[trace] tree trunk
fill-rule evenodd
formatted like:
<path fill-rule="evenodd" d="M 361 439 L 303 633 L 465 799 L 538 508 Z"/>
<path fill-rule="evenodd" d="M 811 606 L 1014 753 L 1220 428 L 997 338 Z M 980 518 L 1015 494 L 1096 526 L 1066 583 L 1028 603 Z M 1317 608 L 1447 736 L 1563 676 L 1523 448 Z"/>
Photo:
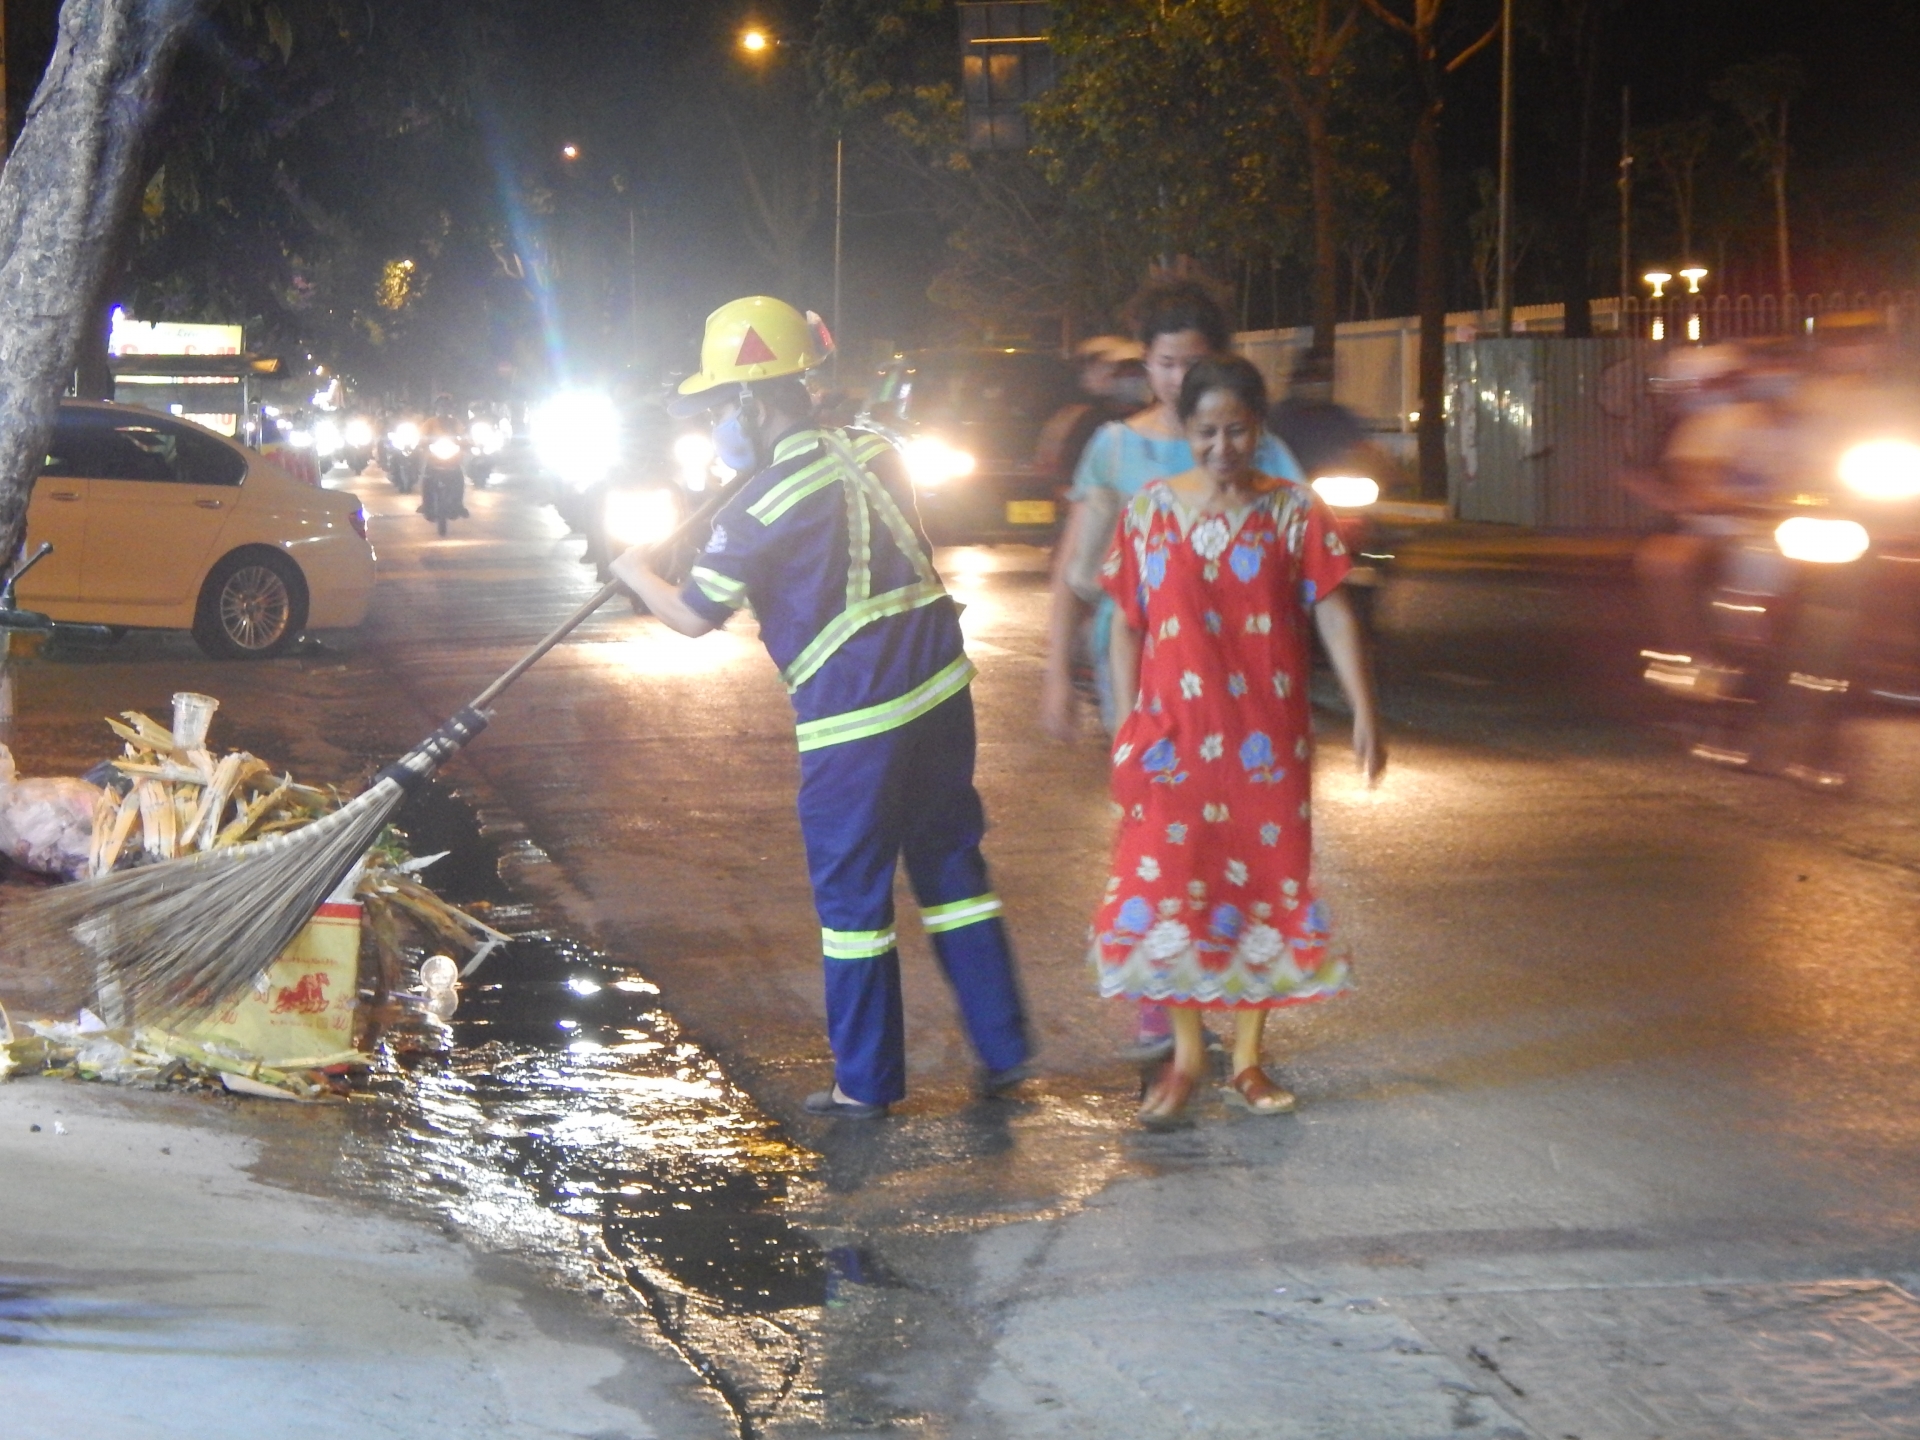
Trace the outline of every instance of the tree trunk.
<path fill-rule="evenodd" d="M 1441 105 L 1438 99 L 1429 99 L 1418 116 L 1411 156 L 1416 185 L 1418 214 L 1416 285 L 1420 325 L 1418 378 L 1420 414 L 1417 430 L 1420 493 L 1423 500 L 1445 500 L 1447 491 L 1444 402 L 1447 279 L 1445 241 L 1446 211 L 1439 135 Z M 1432 92 L 1438 94 L 1439 78 L 1433 78 Z"/>
<path fill-rule="evenodd" d="M 1323 366 L 1326 380 L 1332 380 L 1338 308 L 1338 227 L 1332 140 L 1328 132 L 1325 105 L 1321 104 L 1309 108 L 1306 125 L 1313 215 L 1312 345 L 1309 354 L 1317 368 Z"/>
<path fill-rule="evenodd" d="M 145 143 L 158 113 L 161 89 L 186 31 L 212 6 L 213 0 L 66 0 L 61 9 L 56 47 L 0 179 L 0 560 L 17 550 L 31 488 L 43 458 L 59 397 L 72 372 L 83 330 L 93 319 L 93 305 L 140 186 Z"/>
<path fill-rule="evenodd" d="M 1792 292 L 1792 277 L 1790 259 L 1790 239 L 1787 197 L 1787 166 L 1777 162 L 1773 168 L 1773 187 L 1776 216 L 1776 233 L 1779 288 L 1782 301 Z"/>

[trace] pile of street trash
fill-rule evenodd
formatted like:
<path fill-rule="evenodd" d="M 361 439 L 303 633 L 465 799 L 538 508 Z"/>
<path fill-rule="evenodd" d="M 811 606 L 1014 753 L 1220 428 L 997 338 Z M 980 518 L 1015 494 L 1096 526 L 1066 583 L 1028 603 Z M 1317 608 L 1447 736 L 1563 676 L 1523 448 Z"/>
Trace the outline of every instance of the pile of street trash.
<path fill-rule="evenodd" d="M 390 829 L 249 992 L 204 1019 L 128 1015 L 108 985 L 79 1016 L 11 1022 L 0 1008 L 0 1075 L 46 1074 L 152 1087 L 205 1087 L 307 1100 L 350 1093 L 378 1051 L 444 1046 L 460 981 L 509 937 L 442 899 L 417 877 L 440 856 L 412 857 L 402 836 Z M 275 835 L 312 823 L 344 803 L 337 790 L 302 785 L 245 751 L 214 755 L 206 738 L 218 701 L 207 695 L 176 694 L 171 727 L 133 710 L 107 722 L 124 750 L 80 777 L 18 779 L 11 754 L 0 745 L 0 879 L 10 864 L 39 884 L 76 881 Z M 446 950 L 468 955 L 462 968 Z"/>

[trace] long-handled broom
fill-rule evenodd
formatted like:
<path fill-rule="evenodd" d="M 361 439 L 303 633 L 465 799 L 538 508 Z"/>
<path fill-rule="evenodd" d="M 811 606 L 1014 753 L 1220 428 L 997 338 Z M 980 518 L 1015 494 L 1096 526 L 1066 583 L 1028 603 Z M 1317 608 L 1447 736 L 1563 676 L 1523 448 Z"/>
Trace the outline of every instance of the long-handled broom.
<path fill-rule="evenodd" d="M 4 947 L 32 957 L 42 966 L 94 982 L 104 991 L 116 984 L 134 1013 L 189 1018 L 209 1013 L 246 988 L 267 969 L 362 858 L 410 794 L 488 725 L 491 705 L 501 694 L 623 587 L 614 580 L 605 585 L 480 694 L 397 761 L 381 770 L 367 790 L 337 810 L 300 829 L 251 843 L 213 850 L 57 888 L 9 909 Z M 717 509 L 730 491 L 722 489 L 655 548 L 671 546 Z"/>

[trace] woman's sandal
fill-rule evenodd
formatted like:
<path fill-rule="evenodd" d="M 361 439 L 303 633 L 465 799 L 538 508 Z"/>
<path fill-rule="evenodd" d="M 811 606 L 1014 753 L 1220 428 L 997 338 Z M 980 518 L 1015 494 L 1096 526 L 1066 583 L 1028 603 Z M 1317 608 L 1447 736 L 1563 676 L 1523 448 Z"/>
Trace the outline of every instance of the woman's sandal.
<path fill-rule="evenodd" d="M 1292 1093 L 1276 1085 L 1257 1064 L 1243 1070 L 1233 1078 L 1223 1094 L 1228 1103 L 1258 1116 L 1290 1113 L 1296 1109 L 1296 1098 Z"/>
<path fill-rule="evenodd" d="M 1184 1111 L 1202 1077 L 1178 1072 L 1170 1059 L 1147 1095 L 1137 1115 L 1140 1124 L 1148 1130 L 1163 1131 L 1184 1128 L 1192 1123 Z"/>

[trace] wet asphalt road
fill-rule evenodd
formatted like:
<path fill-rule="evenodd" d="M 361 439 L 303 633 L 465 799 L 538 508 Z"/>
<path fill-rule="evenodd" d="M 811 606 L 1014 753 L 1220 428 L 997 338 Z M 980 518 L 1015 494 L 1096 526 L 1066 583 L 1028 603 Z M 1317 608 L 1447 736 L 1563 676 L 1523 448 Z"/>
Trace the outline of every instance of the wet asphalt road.
<path fill-rule="evenodd" d="M 1274 1022 L 1268 1054 L 1303 1102 L 1297 1119 L 1256 1121 L 1202 1104 L 1196 1130 L 1153 1138 L 1130 1126 L 1136 1075 L 1112 1057 L 1129 1017 L 1092 998 L 1080 958 L 1108 841 L 1102 746 L 1048 744 L 1035 727 L 1045 598 L 1042 556 L 1014 548 L 944 553 L 977 663 L 989 858 L 1019 947 L 1045 1073 L 1017 1103 L 974 1102 L 969 1055 L 903 896 L 913 1097 L 884 1126 L 837 1126 L 803 1117 L 798 1100 L 827 1079 L 815 929 L 791 804 L 796 771 L 786 699 L 750 632 L 690 642 L 621 612 L 603 614 L 503 700 L 493 729 L 448 774 L 474 806 L 518 898 L 587 946 L 576 969 L 627 990 L 637 1019 L 567 1013 L 565 995 L 526 1001 L 541 1026 L 608 1024 L 667 1057 L 644 1084 L 611 1068 L 538 1072 L 488 1109 L 486 1090 L 511 1068 L 479 1059 L 421 1082 L 408 1119 L 342 1127 L 343 1172 L 412 1204 L 465 1187 L 446 1207 L 484 1243 L 537 1249 L 540 1225 L 511 1220 L 510 1191 L 577 1220 L 592 1179 L 550 1164 L 530 1189 L 518 1137 L 642 1148 L 670 1090 L 681 1151 L 691 1238 L 634 1242 L 665 1262 L 609 1266 L 595 1284 L 635 1288 L 634 1315 L 712 1381 L 714 1434 L 1613 1436 L 1920 1435 L 1920 1310 L 1904 1297 L 1920 1280 L 1920 803 L 1920 716 L 1863 711 L 1847 729 L 1854 789 L 1838 799 L 1693 765 L 1650 719 L 1633 682 L 1631 599 L 1606 567 L 1551 573 L 1410 564 L 1384 597 L 1381 679 L 1394 753 L 1385 783 L 1369 793 L 1346 768 L 1339 715 L 1325 712 L 1315 804 L 1320 878 L 1357 967 L 1357 994 Z M 31 661 L 19 672 L 22 770 L 49 774 L 99 758 L 91 716 L 198 687 L 226 700 L 218 735 L 320 779 L 353 777 L 459 705 L 594 586 L 553 514 L 516 489 L 476 495 L 473 519 L 439 542 L 385 484 L 365 480 L 383 566 L 374 616 L 361 633 L 264 667 L 212 666 L 178 637 L 135 637 L 108 652 Z M 792 1286 L 749 1304 L 683 1256 L 747 1233 Z"/>

